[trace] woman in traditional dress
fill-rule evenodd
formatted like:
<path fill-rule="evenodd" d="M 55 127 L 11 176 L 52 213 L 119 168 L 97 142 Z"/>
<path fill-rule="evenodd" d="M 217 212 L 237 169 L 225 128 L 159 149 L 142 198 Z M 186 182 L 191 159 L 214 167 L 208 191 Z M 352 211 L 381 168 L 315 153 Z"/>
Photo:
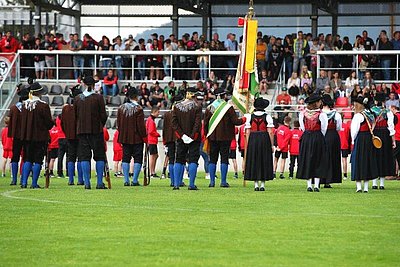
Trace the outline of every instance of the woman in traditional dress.
<path fill-rule="evenodd" d="M 249 180 L 254 181 L 254 185 L 255 191 L 265 191 L 265 180 L 273 180 L 273 161 L 272 157 L 273 149 L 273 132 L 274 126 L 272 117 L 265 112 L 265 110 L 269 104 L 268 100 L 261 98 L 257 98 L 254 103 L 254 110 L 253 114 L 246 114 L 246 122 L 245 126 L 246 132 L 246 136 L 248 136 L 248 142 L 246 155 L 245 176 L 245 180 Z"/>
<path fill-rule="evenodd" d="M 362 193 L 362 181 L 364 181 L 364 192 L 368 194 L 368 188 L 369 180 L 372 180 L 378 177 L 378 166 L 376 158 L 377 154 L 376 148 L 373 145 L 372 138 L 369 127 L 374 121 L 374 115 L 370 111 L 365 109 L 365 106 L 368 105 L 368 98 L 361 96 L 351 99 L 354 105 L 355 113 L 351 123 L 351 131 L 352 143 L 354 146 L 351 156 L 351 177 L 352 181 L 356 181 L 356 193 Z"/>
<path fill-rule="evenodd" d="M 328 120 L 328 124 L 327 131 L 325 135 L 325 139 L 328 157 L 329 157 L 327 168 L 327 177 L 320 182 L 325 184 L 323 188 L 332 188 L 330 184 L 333 183 L 342 183 L 341 158 L 341 146 L 339 132 L 342 127 L 342 119 L 340 114 L 334 109 L 333 110 L 334 103 L 333 99 L 328 95 L 323 95 L 322 99 L 323 105 L 323 112 L 326 113 Z"/>
<path fill-rule="evenodd" d="M 313 94 L 305 100 L 307 107 L 299 116 L 300 127 L 304 132 L 301 139 L 297 178 L 307 180 L 307 192 L 319 192 L 319 188 L 320 178 L 326 178 L 327 174 L 327 157 L 325 141 L 324 137 L 327 131 L 328 121 L 326 113 L 322 112 L 320 108 L 322 103 L 320 94 Z M 312 188 L 312 181 L 314 177 L 314 191 Z"/>
<path fill-rule="evenodd" d="M 375 106 L 371 110 L 375 116 L 375 123 L 374 134 L 382 140 L 382 149 L 376 149 L 377 155 L 376 159 L 378 166 L 378 175 L 380 182 L 379 189 L 384 189 L 384 181 L 386 176 L 395 176 L 395 162 L 392 149 L 396 147 L 396 143 L 394 139 L 395 130 L 394 129 L 394 114 L 389 110 L 385 109 L 385 103 L 386 97 L 384 93 L 377 93 L 375 96 Z M 378 189 L 377 179 L 374 179 L 373 182 L 372 189 Z"/>

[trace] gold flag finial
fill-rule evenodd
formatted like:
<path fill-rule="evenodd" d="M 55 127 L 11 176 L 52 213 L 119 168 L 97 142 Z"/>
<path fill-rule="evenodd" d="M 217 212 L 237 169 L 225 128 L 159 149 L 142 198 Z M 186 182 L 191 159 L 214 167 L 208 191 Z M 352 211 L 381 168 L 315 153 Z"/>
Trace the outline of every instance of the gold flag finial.
<path fill-rule="evenodd" d="M 254 15 L 254 9 L 253 4 L 254 6 L 254 2 L 255 1 L 251 0 L 249 2 L 248 18 L 249 19 L 251 19 Z"/>

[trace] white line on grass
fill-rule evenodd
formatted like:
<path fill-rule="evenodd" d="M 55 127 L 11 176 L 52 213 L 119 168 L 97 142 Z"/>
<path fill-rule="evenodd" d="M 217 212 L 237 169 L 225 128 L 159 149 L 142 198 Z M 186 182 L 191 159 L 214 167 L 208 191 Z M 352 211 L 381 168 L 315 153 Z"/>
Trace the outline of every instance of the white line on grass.
<path fill-rule="evenodd" d="M 241 211 L 241 213 L 249 214 L 254 215 L 261 215 L 284 216 L 286 217 L 291 216 L 311 216 L 348 217 L 356 217 L 379 218 L 388 218 L 386 217 L 396 218 L 400 219 L 400 216 L 392 215 L 392 216 L 356 214 L 329 213 L 306 212 L 296 213 L 288 213 L 264 212 L 266 211 L 259 212 L 245 211 Z M 167 208 L 150 206 L 140 205 L 141 206 L 133 205 L 123 206 L 119 205 L 105 204 L 96 204 L 96 206 L 120 208 L 125 209 L 125 208 L 148 209 L 160 211 L 169 211 L 167 212 L 176 211 L 194 212 L 221 213 L 236 213 L 228 210 L 208 209 L 179 208 Z M 32 198 L 28 197 L 16 196 L 13 194 L 20 192 L 27 192 L 27 190 L 22 189 L 18 190 L 5 191 L 0 195 L 6 198 L 22 200 L 26 200 L 45 203 L 59 204 L 66 205 L 93 206 L 93 204 L 91 203 L 69 202 L 56 200 L 52 200 Z"/>

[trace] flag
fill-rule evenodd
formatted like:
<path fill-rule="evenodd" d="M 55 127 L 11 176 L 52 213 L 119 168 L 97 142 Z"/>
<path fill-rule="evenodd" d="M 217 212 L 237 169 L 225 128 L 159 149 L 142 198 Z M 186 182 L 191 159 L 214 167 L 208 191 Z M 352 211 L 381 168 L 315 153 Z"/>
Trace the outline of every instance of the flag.
<path fill-rule="evenodd" d="M 234 104 L 242 113 L 251 112 L 255 96 L 258 94 L 258 78 L 256 60 L 256 53 L 257 33 L 258 21 L 246 18 L 239 18 L 238 25 L 243 27 L 243 41 L 236 74 L 233 93 L 232 97 L 232 101 Z"/>

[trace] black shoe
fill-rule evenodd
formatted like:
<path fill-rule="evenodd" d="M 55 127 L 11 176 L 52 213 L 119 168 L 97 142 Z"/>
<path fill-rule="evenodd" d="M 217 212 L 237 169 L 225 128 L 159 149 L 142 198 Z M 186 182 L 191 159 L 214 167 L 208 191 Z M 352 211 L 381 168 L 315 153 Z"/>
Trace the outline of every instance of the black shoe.
<path fill-rule="evenodd" d="M 129 173 L 129 177 L 133 177 L 133 173 Z"/>
<path fill-rule="evenodd" d="M 368 193 L 368 191 L 363 191 L 364 193 Z"/>
<path fill-rule="evenodd" d="M 68 183 L 69 186 L 74 186 L 76 184 L 72 183 Z"/>
<path fill-rule="evenodd" d="M 376 190 L 377 188 L 378 190 L 378 186 L 372 186 L 372 189 Z"/>
<path fill-rule="evenodd" d="M 260 191 L 259 187 L 255 187 L 254 190 L 255 191 Z"/>
<path fill-rule="evenodd" d="M 261 187 L 259 191 L 265 191 L 265 188 L 263 187 Z"/>
<path fill-rule="evenodd" d="M 85 189 L 90 190 L 91 188 L 90 184 L 89 186 L 84 185 L 86 186 L 84 187 Z"/>
<path fill-rule="evenodd" d="M 30 188 L 33 189 L 39 189 L 42 188 L 38 185 L 35 186 L 31 185 Z"/>
<path fill-rule="evenodd" d="M 181 188 L 177 187 L 175 187 L 174 185 L 173 190 L 179 190 Z"/>
<path fill-rule="evenodd" d="M 99 185 L 98 186 L 97 184 L 96 189 L 109 189 L 103 184 Z"/>
<path fill-rule="evenodd" d="M 180 187 L 186 187 L 186 185 L 183 181 L 180 185 Z"/>
<path fill-rule="evenodd" d="M 137 183 L 132 182 L 131 185 L 132 186 L 140 186 L 140 185 L 137 181 Z"/>
<path fill-rule="evenodd" d="M 280 174 L 279 178 L 281 179 L 285 179 L 285 176 L 282 174 Z"/>
<path fill-rule="evenodd" d="M 15 186 L 16 184 L 16 182 L 12 182 L 11 181 L 10 186 Z"/>
<path fill-rule="evenodd" d="M 225 188 L 229 188 L 230 187 L 229 183 L 225 183 L 227 184 L 221 184 L 220 187 Z"/>
<path fill-rule="evenodd" d="M 161 177 L 156 174 L 152 174 L 151 177 L 152 178 L 159 178 Z"/>
<path fill-rule="evenodd" d="M 198 186 L 190 187 L 189 185 L 188 190 L 200 190 L 196 187 Z"/>
<path fill-rule="evenodd" d="M 325 188 L 331 188 L 333 187 L 329 184 L 325 184 L 324 187 Z"/>
<path fill-rule="evenodd" d="M 23 188 L 27 188 L 27 185 L 22 185 L 19 187 Z"/>
<path fill-rule="evenodd" d="M 357 190 L 356 193 L 362 193 L 362 190 Z"/>
<path fill-rule="evenodd" d="M 315 187 L 314 190 L 314 192 L 320 192 L 319 188 Z"/>
<path fill-rule="evenodd" d="M 238 179 L 238 175 L 237 171 L 234 175 L 234 178 L 237 179 Z"/>
<path fill-rule="evenodd" d="M 129 182 L 125 182 L 124 185 L 125 186 L 130 186 L 130 183 Z"/>
<path fill-rule="evenodd" d="M 277 178 L 276 177 L 276 174 L 274 172 L 273 174 L 273 179 Z"/>
<path fill-rule="evenodd" d="M 384 186 L 380 186 L 379 188 L 380 190 L 384 190 L 385 189 Z"/>
<path fill-rule="evenodd" d="M 80 186 L 84 185 L 84 183 L 79 183 L 78 181 L 77 185 Z"/>
<path fill-rule="evenodd" d="M 170 184 L 170 187 L 174 187 L 174 185 L 172 184 Z"/>
<path fill-rule="evenodd" d="M 209 186 L 207 187 L 211 188 L 215 187 L 215 184 L 209 184 Z"/>
<path fill-rule="evenodd" d="M 308 187 L 307 190 L 307 192 L 313 192 L 313 189 L 310 187 Z"/>

